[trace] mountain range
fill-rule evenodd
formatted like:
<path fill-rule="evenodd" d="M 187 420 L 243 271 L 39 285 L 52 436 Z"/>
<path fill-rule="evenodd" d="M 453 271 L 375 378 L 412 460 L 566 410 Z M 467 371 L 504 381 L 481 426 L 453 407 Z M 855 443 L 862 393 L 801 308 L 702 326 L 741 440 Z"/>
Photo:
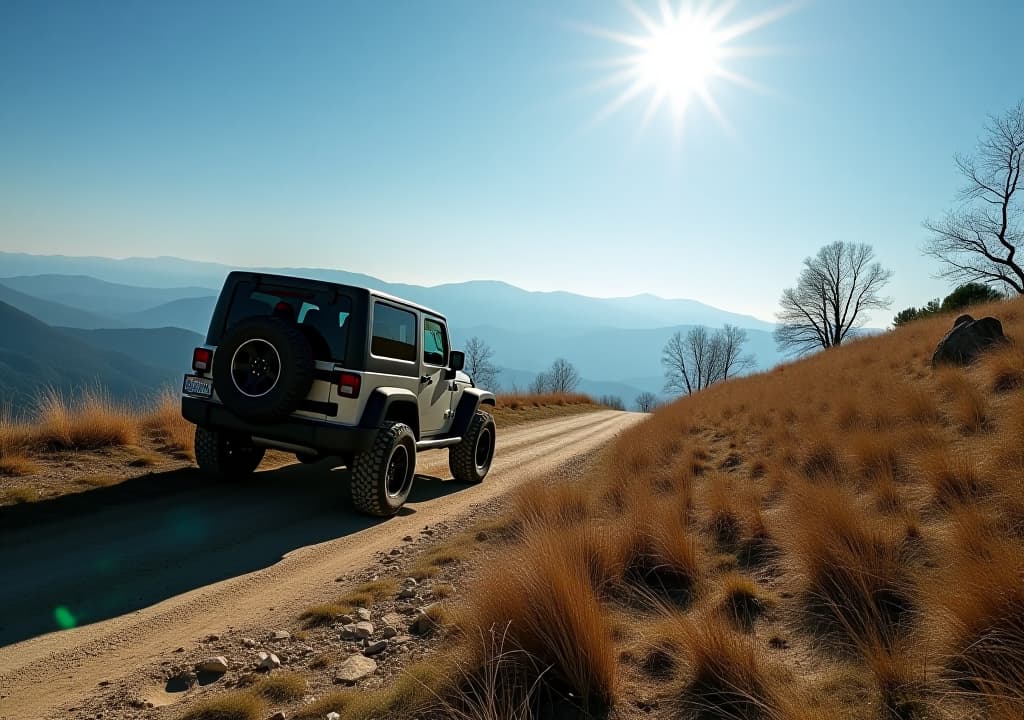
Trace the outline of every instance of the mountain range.
<path fill-rule="evenodd" d="M 729 312 L 690 299 L 671 300 L 645 295 L 622 298 L 596 298 L 565 292 L 532 292 L 498 281 L 475 281 L 427 287 L 396 283 L 344 270 L 305 268 L 261 268 L 256 271 L 305 276 L 375 288 L 437 309 L 447 315 L 456 348 L 472 336 L 480 336 L 494 351 L 494 362 L 504 370 L 500 380 L 503 388 L 525 388 L 536 373 L 547 368 L 556 357 L 568 358 L 582 374 L 581 390 L 596 395 L 619 395 L 628 405 L 640 391 L 659 392 L 662 386 L 661 349 L 672 334 L 700 324 L 718 328 L 726 322 L 748 330 L 747 352 L 754 354 L 758 370 L 768 368 L 781 361 L 771 336 L 772 325 L 751 316 Z M 195 345 L 201 343 L 222 281 L 232 267 L 173 258 L 136 258 L 122 259 L 0 253 L 0 302 L 36 318 L 64 339 L 78 341 L 103 353 L 115 352 L 132 358 L 144 369 L 161 373 L 157 385 L 176 382 Z M 127 378 L 114 383 L 118 394 L 140 392 L 154 384 L 140 378 L 136 387 Z"/>

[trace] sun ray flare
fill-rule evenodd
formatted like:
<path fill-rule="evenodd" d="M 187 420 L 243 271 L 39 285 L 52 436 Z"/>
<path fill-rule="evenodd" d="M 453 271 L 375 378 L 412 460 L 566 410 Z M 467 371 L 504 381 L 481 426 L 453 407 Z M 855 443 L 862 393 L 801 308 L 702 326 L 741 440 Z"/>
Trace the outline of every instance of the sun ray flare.
<path fill-rule="evenodd" d="M 605 66 L 613 70 L 597 87 L 617 87 L 616 94 L 598 112 L 590 125 L 598 124 L 621 110 L 641 95 L 648 94 L 640 125 L 642 132 L 664 107 L 671 117 L 675 144 L 695 106 L 701 107 L 731 135 L 735 133 L 714 93 L 714 83 L 724 82 L 764 94 L 772 94 L 771 90 L 726 65 L 730 59 L 764 54 L 764 47 L 737 45 L 737 41 L 792 12 L 802 1 L 793 2 L 743 17 L 738 16 L 741 3 L 737 0 L 655 0 L 646 9 L 636 0 L 623 0 L 623 6 L 640 28 L 639 34 L 589 26 L 582 29 L 589 34 L 609 40 L 628 49 L 630 53 L 606 61 Z"/>

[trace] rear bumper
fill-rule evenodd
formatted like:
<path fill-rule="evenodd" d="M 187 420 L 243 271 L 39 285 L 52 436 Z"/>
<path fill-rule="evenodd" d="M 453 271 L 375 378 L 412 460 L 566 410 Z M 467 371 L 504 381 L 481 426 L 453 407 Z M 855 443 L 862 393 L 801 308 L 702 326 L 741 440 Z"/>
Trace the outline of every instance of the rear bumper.
<path fill-rule="evenodd" d="M 255 424 L 240 418 L 222 405 L 199 398 L 182 396 L 182 415 L 186 420 L 204 428 L 224 430 L 314 449 L 328 455 L 345 455 L 369 450 L 376 436 L 378 430 L 349 426 L 336 426 L 295 418 L 280 423 L 264 424 Z"/>

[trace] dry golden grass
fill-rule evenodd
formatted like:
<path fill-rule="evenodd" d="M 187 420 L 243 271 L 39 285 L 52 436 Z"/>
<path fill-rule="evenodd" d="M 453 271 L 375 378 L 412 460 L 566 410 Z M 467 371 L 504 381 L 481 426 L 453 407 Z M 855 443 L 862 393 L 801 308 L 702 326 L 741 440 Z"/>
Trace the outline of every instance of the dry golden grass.
<path fill-rule="evenodd" d="M 26 456 L 18 454 L 4 454 L 0 456 L 0 477 L 20 477 L 34 474 L 40 471 L 40 466 L 35 462 Z"/>
<path fill-rule="evenodd" d="M 165 450 L 187 459 L 194 460 L 194 442 L 195 426 L 184 419 L 181 412 L 181 400 L 177 393 L 168 390 L 161 394 L 142 418 L 142 426 L 154 433 L 164 445 Z"/>
<path fill-rule="evenodd" d="M 39 491 L 26 487 L 14 487 L 0 490 L 0 498 L 4 504 L 20 504 L 34 502 L 40 499 Z"/>
<path fill-rule="evenodd" d="M 685 717 L 718 718 L 798 720 L 803 714 L 799 689 L 785 682 L 785 676 L 768 661 L 765 651 L 750 639 L 736 632 L 720 619 L 713 616 L 699 617 L 672 615 L 663 625 L 670 640 L 669 647 L 678 649 L 672 664 L 683 669 L 682 676 L 676 679 L 670 691 L 671 700 Z"/>
<path fill-rule="evenodd" d="M 266 704 L 261 698 L 249 692 L 236 691 L 217 695 L 201 700 L 194 704 L 184 714 L 180 716 L 179 720 L 263 720 L 266 714 Z"/>
<path fill-rule="evenodd" d="M 353 607 L 369 607 L 375 602 L 391 597 L 398 592 L 399 586 L 398 581 L 393 578 L 382 578 L 377 580 L 366 582 L 347 592 L 339 599 L 338 604 Z"/>
<path fill-rule="evenodd" d="M 137 414 L 130 408 L 116 404 L 99 391 L 87 391 L 78 398 L 71 400 L 54 391 L 48 391 L 41 399 L 38 410 L 38 423 L 33 429 L 32 441 L 39 446 L 51 450 L 67 450 L 78 451 L 137 444 L 139 437 L 139 420 Z"/>
<path fill-rule="evenodd" d="M 589 396 L 581 393 L 544 393 L 540 394 L 520 393 L 509 393 L 496 395 L 496 409 L 518 410 L 522 408 L 581 405 L 593 405 L 597 403 Z"/>
<path fill-rule="evenodd" d="M 314 606 L 306 609 L 300 614 L 299 619 L 306 627 L 315 627 L 329 624 L 333 622 L 341 616 L 346 614 L 352 610 L 351 606 L 346 604 L 334 603 L 327 603 Z"/>
<path fill-rule="evenodd" d="M 473 649 L 473 640 L 507 627 L 506 639 L 523 659 L 503 665 L 512 685 L 539 682 L 540 694 L 572 691 L 586 710 L 637 698 L 631 657 L 642 657 L 641 670 L 657 680 L 660 717 L 727 718 L 923 718 L 1024 716 L 1024 392 L 1024 344 L 998 348 L 966 368 L 931 368 L 930 354 L 954 318 L 940 315 L 754 376 L 724 383 L 660 409 L 650 419 L 616 438 L 603 460 L 577 485 L 534 483 L 516 492 L 509 517 L 510 542 L 493 546 L 493 568 L 470 587 L 467 606 L 455 609 L 463 662 L 481 674 L 494 658 Z M 1024 339 L 1024 298 L 974 309 L 999 316 L 1009 337 Z M 551 668 L 538 682 L 537 666 Z M 565 717 L 584 717 L 569 707 Z M 637 645 L 636 632 L 651 640 Z"/>
<path fill-rule="evenodd" d="M 288 671 L 279 671 L 272 674 L 257 683 L 253 689 L 255 693 L 272 702 L 281 703 L 300 699 L 305 695 L 307 687 L 307 679 L 299 673 Z"/>
<path fill-rule="evenodd" d="M 507 647 L 521 652 L 528 661 L 518 664 L 516 671 L 532 677 L 528 684 L 537 683 L 559 691 L 569 691 L 590 711 L 612 706 L 616 695 L 616 655 L 610 629 L 580 548 L 563 540 L 558 533 L 547 531 L 531 536 L 512 562 L 488 572 L 471 597 L 471 609 L 460 621 L 464 635 L 474 638 L 487 637 L 496 629 L 505 633 Z M 473 665 L 483 667 L 494 661 L 479 645 L 472 645 L 480 653 Z"/>

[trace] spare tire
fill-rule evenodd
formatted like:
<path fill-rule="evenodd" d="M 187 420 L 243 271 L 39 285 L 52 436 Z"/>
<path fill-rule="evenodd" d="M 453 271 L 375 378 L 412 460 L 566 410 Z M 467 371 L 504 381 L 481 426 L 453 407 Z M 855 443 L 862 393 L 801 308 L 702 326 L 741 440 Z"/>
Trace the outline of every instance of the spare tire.
<path fill-rule="evenodd" d="M 310 343 L 300 329 L 288 320 L 272 317 L 254 317 L 242 321 L 228 332 L 217 350 L 213 367 L 213 383 L 218 396 L 223 404 L 241 418 L 260 423 L 271 423 L 283 419 L 296 410 L 299 404 L 308 394 L 313 381 L 315 364 Z"/>

